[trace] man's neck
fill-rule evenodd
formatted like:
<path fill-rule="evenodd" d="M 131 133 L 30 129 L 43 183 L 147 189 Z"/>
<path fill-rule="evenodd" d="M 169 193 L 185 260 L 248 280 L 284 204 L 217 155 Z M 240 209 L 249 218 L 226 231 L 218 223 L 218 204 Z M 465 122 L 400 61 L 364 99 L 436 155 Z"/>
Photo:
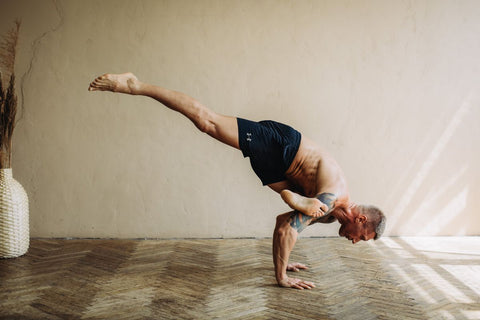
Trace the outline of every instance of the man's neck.
<path fill-rule="evenodd" d="M 331 213 L 338 221 L 339 223 L 343 224 L 347 223 L 352 222 L 352 220 L 353 216 L 350 208 L 346 208 L 339 206 L 341 207 L 336 207 Z"/>

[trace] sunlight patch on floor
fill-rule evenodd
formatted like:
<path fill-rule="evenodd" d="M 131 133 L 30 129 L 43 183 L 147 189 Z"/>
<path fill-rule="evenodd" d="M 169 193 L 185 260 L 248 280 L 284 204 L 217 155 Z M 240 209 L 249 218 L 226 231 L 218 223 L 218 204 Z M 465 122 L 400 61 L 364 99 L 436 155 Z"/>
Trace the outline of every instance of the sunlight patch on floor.
<path fill-rule="evenodd" d="M 422 286 L 417 283 L 417 281 L 410 276 L 405 272 L 401 266 L 395 264 L 391 264 L 390 266 L 402 279 L 405 283 L 406 284 L 412 289 L 423 299 L 425 303 L 432 303 L 430 304 L 436 303 L 436 300 L 431 296 L 429 292 L 425 290 Z"/>
<path fill-rule="evenodd" d="M 420 275 L 423 276 L 426 281 L 430 282 L 430 284 L 434 286 L 436 292 L 432 293 L 437 297 L 436 302 L 439 303 L 443 299 L 447 299 L 451 302 L 468 303 L 473 303 L 474 301 L 468 297 L 461 291 L 453 285 L 435 270 L 431 267 L 425 264 L 415 264 L 411 267 Z"/>

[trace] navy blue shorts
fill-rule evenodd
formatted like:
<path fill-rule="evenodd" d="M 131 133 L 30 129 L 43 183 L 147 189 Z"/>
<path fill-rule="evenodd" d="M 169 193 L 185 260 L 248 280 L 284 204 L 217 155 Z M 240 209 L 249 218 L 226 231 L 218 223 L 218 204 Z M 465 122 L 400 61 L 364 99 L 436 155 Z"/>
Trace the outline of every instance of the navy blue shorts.
<path fill-rule="evenodd" d="M 252 168 L 264 185 L 266 185 L 286 180 L 285 173 L 290 166 L 299 148 L 301 139 L 301 133 L 287 125 L 277 122 L 268 120 L 256 122 L 240 118 L 237 118 L 239 138 L 239 145 L 244 157 L 249 157 Z"/>

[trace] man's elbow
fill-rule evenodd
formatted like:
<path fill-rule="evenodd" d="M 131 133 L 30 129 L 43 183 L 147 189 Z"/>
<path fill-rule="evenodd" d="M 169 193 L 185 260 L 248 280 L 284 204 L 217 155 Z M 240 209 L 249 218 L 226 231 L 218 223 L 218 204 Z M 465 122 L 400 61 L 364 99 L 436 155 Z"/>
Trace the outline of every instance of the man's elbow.
<path fill-rule="evenodd" d="M 274 232 L 276 236 L 282 237 L 286 237 L 292 235 L 295 231 L 290 224 L 289 221 L 288 217 L 285 217 L 285 215 L 278 215 L 276 221 L 276 225 L 275 230 Z"/>

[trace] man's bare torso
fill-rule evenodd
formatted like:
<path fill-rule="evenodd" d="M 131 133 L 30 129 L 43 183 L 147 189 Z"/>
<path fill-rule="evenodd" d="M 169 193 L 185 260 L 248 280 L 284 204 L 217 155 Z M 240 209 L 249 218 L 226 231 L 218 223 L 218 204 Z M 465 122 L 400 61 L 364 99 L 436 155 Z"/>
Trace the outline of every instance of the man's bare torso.
<path fill-rule="evenodd" d="M 293 161 L 286 173 L 287 180 L 298 190 L 293 190 L 307 197 L 315 197 L 323 193 L 330 193 L 334 194 L 336 198 L 335 207 L 337 208 L 349 206 L 349 196 L 345 177 L 343 172 L 337 162 L 327 152 L 323 150 L 315 143 L 306 137 L 302 136 L 301 144 Z"/>

